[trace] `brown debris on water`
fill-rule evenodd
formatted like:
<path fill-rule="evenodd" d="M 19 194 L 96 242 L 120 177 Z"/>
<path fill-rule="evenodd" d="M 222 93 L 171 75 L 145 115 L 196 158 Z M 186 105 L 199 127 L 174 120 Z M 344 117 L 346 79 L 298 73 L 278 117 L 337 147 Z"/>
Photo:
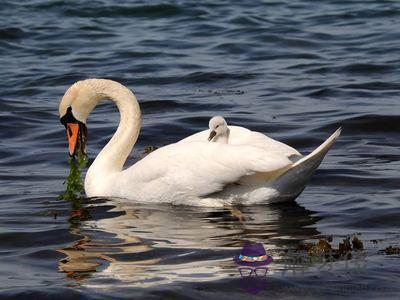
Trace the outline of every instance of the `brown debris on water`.
<path fill-rule="evenodd" d="M 351 241 L 349 237 L 344 239 L 339 243 L 338 248 L 334 248 L 331 244 L 332 239 L 321 239 L 316 243 L 308 243 L 302 244 L 297 247 L 297 251 L 306 251 L 309 256 L 321 256 L 330 257 L 336 259 L 349 259 L 352 257 L 351 254 L 352 251 L 359 251 L 363 250 L 363 243 L 358 237 L 354 236 Z"/>
<path fill-rule="evenodd" d="M 384 250 L 387 255 L 400 254 L 400 247 L 396 247 L 390 246 L 386 248 L 384 249 L 386 250 Z"/>
<path fill-rule="evenodd" d="M 350 238 L 345 238 L 347 239 L 342 239 L 344 240 L 340 243 L 339 244 L 338 251 L 341 255 L 342 254 L 353 251 L 352 250 L 352 247 L 350 242 Z"/>
<path fill-rule="evenodd" d="M 322 253 L 323 254 L 328 253 L 332 248 L 332 247 L 327 240 L 323 239 L 320 239 L 317 243 L 310 248 L 308 250 L 308 254 L 311 256 L 317 255 Z"/>
<path fill-rule="evenodd" d="M 140 153 L 138 159 L 140 160 L 142 159 L 151 153 L 155 151 L 160 148 L 158 148 L 157 146 L 148 145 L 150 146 L 146 146 L 141 154 Z"/>
<path fill-rule="evenodd" d="M 152 152 L 153 152 L 159 148 L 155 146 L 153 146 L 149 145 L 151 146 L 146 146 L 144 150 L 144 153 L 143 154 L 147 155 L 151 153 Z"/>
<path fill-rule="evenodd" d="M 362 241 L 357 237 L 355 235 L 352 240 L 352 244 L 353 250 L 357 250 L 360 251 L 364 249 Z"/>
<path fill-rule="evenodd" d="M 309 256 L 313 256 L 328 253 L 332 248 L 332 247 L 326 239 L 320 239 L 316 244 L 310 243 L 302 244 L 297 247 L 297 250 L 300 251 L 307 251 L 307 252 Z"/>

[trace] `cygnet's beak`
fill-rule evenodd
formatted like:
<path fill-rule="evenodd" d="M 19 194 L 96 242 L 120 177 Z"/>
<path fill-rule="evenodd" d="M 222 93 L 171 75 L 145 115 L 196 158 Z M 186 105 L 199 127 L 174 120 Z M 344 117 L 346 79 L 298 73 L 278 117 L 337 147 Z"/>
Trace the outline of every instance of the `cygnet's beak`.
<path fill-rule="evenodd" d="M 208 136 L 208 141 L 211 141 L 216 135 L 216 133 L 213 129 L 210 133 L 209 138 Z"/>

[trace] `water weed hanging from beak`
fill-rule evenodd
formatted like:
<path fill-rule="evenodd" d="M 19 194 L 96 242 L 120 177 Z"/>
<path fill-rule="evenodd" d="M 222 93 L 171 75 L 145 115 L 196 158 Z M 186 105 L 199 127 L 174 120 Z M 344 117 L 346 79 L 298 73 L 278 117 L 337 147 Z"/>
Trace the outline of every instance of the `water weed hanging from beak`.
<path fill-rule="evenodd" d="M 84 186 L 81 179 L 81 170 L 85 168 L 87 165 L 88 160 L 86 155 L 81 152 L 77 150 L 76 157 L 69 157 L 68 163 L 70 167 L 70 171 L 68 175 L 64 184 L 66 184 L 66 190 L 61 194 L 58 197 L 59 200 L 73 200 L 78 198 L 84 190 Z"/>

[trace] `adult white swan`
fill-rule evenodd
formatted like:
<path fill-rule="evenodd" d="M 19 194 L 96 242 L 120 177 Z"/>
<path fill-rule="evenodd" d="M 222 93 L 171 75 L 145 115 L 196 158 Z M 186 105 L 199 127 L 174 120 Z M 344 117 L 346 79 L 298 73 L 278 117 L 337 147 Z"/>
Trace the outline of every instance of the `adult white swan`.
<path fill-rule="evenodd" d="M 123 166 L 138 137 L 141 126 L 141 114 L 139 105 L 133 93 L 126 87 L 114 81 L 103 79 L 88 79 L 74 84 L 66 91 L 59 105 L 60 120 L 66 126 L 69 145 L 69 154 L 74 155 L 78 148 L 86 152 L 86 119 L 101 99 L 109 99 L 117 105 L 120 112 L 120 122 L 117 130 L 111 139 L 98 155 L 88 170 L 85 179 L 85 189 L 87 196 L 114 197 L 146 202 L 165 202 L 179 204 L 214 206 L 239 203 L 243 204 L 264 203 L 283 201 L 294 198 L 301 192 L 329 149 L 340 134 L 340 128 L 320 146 L 310 154 L 304 157 L 296 150 L 264 135 L 241 127 L 229 126 L 229 144 L 208 142 L 209 131 L 205 130 L 180 141 L 160 148 L 127 169 L 123 170 Z"/>

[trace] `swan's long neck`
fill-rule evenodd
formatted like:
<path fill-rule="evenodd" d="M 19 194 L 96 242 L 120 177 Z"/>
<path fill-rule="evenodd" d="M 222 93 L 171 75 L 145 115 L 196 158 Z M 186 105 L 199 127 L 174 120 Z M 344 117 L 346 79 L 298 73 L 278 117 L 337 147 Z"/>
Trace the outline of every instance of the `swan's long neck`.
<path fill-rule="evenodd" d="M 138 137 L 141 125 L 141 117 L 140 108 L 135 96 L 128 88 L 116 82 L 108 80 L 100 80 L 87 80 L 88 84 L 92 90 L 92 99 L 93 107 L 102 99 L 108 99 L 116 103 L 120 113 L 120 123 L 115 133 L 111 139 L 98 155 L 88 170 L 85 182 L 92 181 L 94 177 L 105 176 L 113 173 L 122 171 L 123 166 L 135 143 Z"/>

